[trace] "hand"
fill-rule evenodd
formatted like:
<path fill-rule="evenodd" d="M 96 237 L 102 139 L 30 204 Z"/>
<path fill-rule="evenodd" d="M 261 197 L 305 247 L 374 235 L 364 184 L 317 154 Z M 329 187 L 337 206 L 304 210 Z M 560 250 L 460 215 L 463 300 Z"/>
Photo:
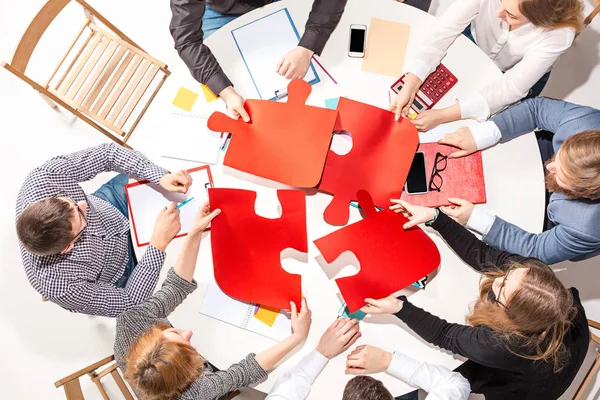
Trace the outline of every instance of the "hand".
<path fill-rule="evenodd" d="M 354 319 L 337 318 L 333 323 L 325 332 L 322 336 L 316 348 L 317 351 L 329 359 L 331 359 L 346 351 L 349 347 L 355 343 L 357 339 L 361 337 L 360 329 L 358 324 L 358 320 Z"/>
<path fill-rule="evenodd" d="M 348 355 L 346 365 L 346 374 L 369 374 L 387 371 L 393 357 L 392 353 L 388 352 L 376 347 L 368 345 L 362 345 L 358 347 Z"/>
<path fill-rule="evenodd" d="M 435 209 L 427 207 L 413 205 L 403 200 L 397 199 L 391 199 L 390 201 L 394 204 L 389 207 L 391 211 L 392 210 L 397 213 L 402 212 L 406 217 L 411 216 L 411 220 L 403 225 L 403 227 L 405 230 L 413 227 L 419 224 L 431 221 L 435 218 Z"/>
<path fill-rule="evenodd" d="M 202 233 L 207 227 L 213 219 L 221 213 L 221 209 L 217 209 L 211 212 L 210 207 L 208 199 L 198 211 L 190 229 L 188 234 L 193 234 Z"/>
<path fill-rule="evenodd" d="M 287 79 L 302 79 L 306 74 L 310 65 L 310 60 L 314 53 L 314 52 L 301 46 L 298 46 L 286 54 L 277 62 L 277 72 Z"/>
<path fill-rule="evenodd" d="M 232 86 L 228 86 L 219 93 L 219 96 L 222 97 L 226 104 L 228 114 L 234 119 L 242 118 L 244 122 L 249 122 L 250 118 L 247 112 L 244 107 L 245 100 L 236 92 Z"/>
<path fill-rule="evenodd" d="M 173 202 L 168 207 L 164 207 L 161 211 L 156 221 L 153 233 L 150 242 L 153 247 L 164 252 L 169 244 L 181 229 L 180 216 L 180 210 L 176 209 L 177 203 Z"/>
<path fill-rule="evenodd" d="M 187 191 L 192 184 L 193 180 L 191 176 L 186 170 L 180 170 L 174 173 L 167 173 L 161 178 L 159 183 L 161 187 L 171 192 L 187 193 Z"/>
<path fill-rule="evenodd" d="M 451 206 L 441 207 L 439 209 L 449 216 L 461 225 L 465 226 L 472 214 L 475 206 L 471 203 L 465 200 L 457 198 L 448 198 L 448 201 L 455 205 Z"/>
<path fill-rule="evenodd" d="M 405 83 L 403 87 L 396 96 L 393 103 L 390 105 L 389 110 L 395 113 L 395 121 L 399 120 L 401 116 L 409 117 L 410 108 L 413 102 L 417 92 L 422 83 L 420 79 L 411 73 L 407 73 L 405 79 Z"/>
<path fill-rule="evenodd" d="M 291 310 L 291 316 L 292 336 L 299 342 L 305 339 L 308 335 L 311 323 L 311 315 L 312 313 L 308 306 L 305 298 L 302 298 L 301 310 L 298 314 L 295 302 L 290 302 Z"/>
<path fill-rule="evenodd" d="M 362 311 L 368 314 L 394 314 L 400 311 L 403 305 L 403 301 L 400 300 L 393 296 L 389 296 L 382 299 L 377 300 L 369 298 L 365 299 L 365 301 L 368 305 L 361 308 L 361 312 Z"/>
<path fill-rule="evenodd" d="M 416 128 L 421 132 L 427 131 L 436 127 L 442 123 L 446 122 L 444 118 L 443 110 L 425 110 L 420 113 L 415 119 L 411 121 Z"/>
<path fill-rule="evenodd" d="M 471 131 L 469 127 L 464 126 L 460 128 L 454 133 L 450 133 L 445 135 L 443 139 L 439 140 L 438 143 L 443 144 L 449 145 L 461 149 L 452 153 L 447 157 L 452 158 L 457 158 L 466 156 L 471 154 L 477 151 L 477 146 L 475 140 Z"/>

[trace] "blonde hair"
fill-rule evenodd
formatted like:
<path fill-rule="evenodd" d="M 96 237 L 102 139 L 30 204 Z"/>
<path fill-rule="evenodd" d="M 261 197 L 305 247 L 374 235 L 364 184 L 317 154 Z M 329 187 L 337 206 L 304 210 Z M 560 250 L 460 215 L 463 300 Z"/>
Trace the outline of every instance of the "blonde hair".
<path fill-rule="evenodd" d="M 180 393 L 203 372 L 204 360 L 191 345 L 179 342 L 171 341 L 164 337 L 163 331 L 171 326 L 164 324 L 157 324 L 136 340 L 128 351 L 125 361 L 125 378 L 145 399 L 162 400 L 170 399 L 175 395 Z"/>
<path fill-rule="evenodd" d="M 558 279 L 554 273 L 547 265 L 536 259 L 525 258 L 512 265 L 513 269 L 523 268 L 527 269 L 519 288 L 515 290 L 504 308 L 492 301 L 488 297 L 495 279 L 506 275 L 506 271 L 497 270 L 485 273 L 481 278 L 479 297 L 466 319 L 471 326 L 486 326 L 492 328 L 498 336 L 506 340 L 510 351 L 517 356 L 534 361 L 541 360 L 552 363 L 556 373 L 562 369 L 569 354 L 563 343 L 564 337 L 577 313 L 571 293 Z"/>
<path fill-rule="evenodd" d="M 593 200 L 600 200 L 600 130 L 588 130 L 571 136 L 565 140 L 560 148 L 560 155 L 561 167 L 568 181 L 570 196 L 576 198 L 585 198 Z"/>
<path fill-rule="evenodd" d="M 519 4 L 519 8 L 521 12 L 534 26 L 551 29 L 562 28 L 573 28 L 577 34 L 584 28 L 584 3 L 580 0 L 520 0 Z"/>

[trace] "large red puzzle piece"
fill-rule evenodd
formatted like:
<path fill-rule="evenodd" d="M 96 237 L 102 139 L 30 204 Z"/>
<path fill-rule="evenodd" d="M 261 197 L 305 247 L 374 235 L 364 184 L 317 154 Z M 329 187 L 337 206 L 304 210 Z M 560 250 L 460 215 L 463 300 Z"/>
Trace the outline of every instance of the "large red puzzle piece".
<path fill-rule="evenodd" d="M 417 194 L 413 195 L 403 192 L 401 198 L 406 201 L 412 204 L 431 207 L 435 207 L 449 205 L 448 197 L 462 198 L 474 204 L 486 203 L 486 195 L 481 152 L 476 152 L 466 157 L 448 159 L 444 162 L 443 160 L 438 167 L 446 166 L 446 168 L 439 172 L 440 178 L 436 178 L 437 183 L 442 182 L 440 191 L 430 191 L 425 194 Z M 423 152 L 425 157 L 426 171 L 426 175 L 429 183 L 435 162 L 436 156 L 438 152 L 446 156 L 457 150 L 456 148 L 438 143 L 420 143 L 418 150 Z"/>
<path fill-rule="evenodd" d="M 301 280 L 300 276 L 287 273 L 281 266 L 281 251 L 290 248 L 307 253 L 306 205 L 304 192 L 294 190 L 278 190 L 277 195 L 282 208 L 282 216 L 277 219 L 269 219 L 256 215 L 255 210 L 256 192 L 238 189 L 218 189 L 209 189 L 209 199 L 212 209 L 222 209 L 221 214 L 211 222 L 211 241 L 215 280 L 223 291 L 230 296 L 245 301 L 272 307 L 289 309 L 291 300 L 300 308 L 301 296 Z"/>
<path fill-rule="evenodd" d="M 264 100 L 247 100 L 244 107 L 252 120 L 247 124 L 240 119 L 234 120 L 219 112 L 212 114 L 208 121 L 209 130 L 220 132 L 232 132 L 233 136 L 224 159 L 224 165 L 258 176 L 296 187 L 311 188 L 317 186 L 320 180 L 332 138 L 337 111 L 304 105 L 311 91 L 311 85 L 302 80 L 292 80 L 288 86 L 288 99 L 287 103 Z"/>
<path fill-rule="evenodd" d="M 369 192 L 378 206 L 387 206 L 391 198 L 399 198 L 419 142 L 417 129 L 405 118 L 395 122 L 393 113 L 373 106 L 344 98 L 341 98 L 338 105 L 338 118 L 334 129 L 348 131 L 352 137 L 352 150 L 342 157 L 330 150 L 326 163 L 319 189 L 334 195 L 333 200 L 326 209 L 324 215 L 325 222 L 335 225 L 346 225 L 349 217 L 349 202 L 356 199 L 357 190 L 365 190 Z"/>
<path fill-rule="evenodd" d="M 361 190 L 357 195 L 359 203 L 366 216 L 363 220 L 340 229 L 314 242 L 327 263 L 331 263 L 342 253 L 347 250 L 351 250 L 360 262 L 360 270 L 357 275 L 341 278 L 336 281 L 351 313 L 364 306 L 366 297 L 378 299 L 385 297 L 404 288 L 432 272 L 440 263 L 440 255 L 434 242 L 418 226 L 405 231 L 402 225 L 409 220 L 401 214 L 397 214 L 387 208 L 378 212 L 369 193 Z"/>

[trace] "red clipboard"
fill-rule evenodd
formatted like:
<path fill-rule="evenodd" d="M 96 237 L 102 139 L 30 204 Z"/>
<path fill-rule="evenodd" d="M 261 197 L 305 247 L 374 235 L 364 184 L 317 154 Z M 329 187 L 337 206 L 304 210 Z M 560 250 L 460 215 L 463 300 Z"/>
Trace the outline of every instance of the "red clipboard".
<path fill-rule="evenodd" d="M 136 213 L 139 218 L 139 214 L 134 212 L 132 205 L 132 196 L 131 189 L 143 185 L 159 186 L 153 184 L 147 180 L 143 180 L 125 185 L 125 190 L 128 204 L 128 208 L 136 244 L 139 247 L 148 246 L 150 241 L 142 234 L 138 228 L 141 223 L 138 217 L 138 223 L 136 223 Z M 191 174 L 198 171 L 205 170 L 208 177 L 209 186 L 205 188 L 214 187 L 210 166 L 205 165 L 186 170 Z M 187 231 L 184 227 L 182 222 L 182 232 L 175 236 L 176 239 L 187 235 Z M 177 196 L 181 197 L 183 199 L 186 195 L 166 192 L 176 200 Z M 158 211 L 151 222 L 153 226 L 157 216 L 158 216 Z M 165 198 L 165 204 L 167 204 L 171 201 Z M 150 222 L 144 221 L 145 227 Z M 159 192 L 155 190 L 156 193 L 160 196 Z M 206 192 L 206 198 L 208 198 L 208 194 Z M 197 202 L 195 198 L 193 202 Z M 194 184 L 193 182 L 192 189 Z"/>

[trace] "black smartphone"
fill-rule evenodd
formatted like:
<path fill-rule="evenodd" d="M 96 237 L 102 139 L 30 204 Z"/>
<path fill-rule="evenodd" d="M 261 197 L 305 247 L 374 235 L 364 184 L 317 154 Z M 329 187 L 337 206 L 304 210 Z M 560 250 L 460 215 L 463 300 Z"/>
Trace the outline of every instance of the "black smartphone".
<path fill-rule="evenodd" d="M 367 27 L 364 25 L 351 24 L 350 28 L 350 32 L 349 45 L 348 56 L 350 57 L 363 58 L 365 54 L 365 49 L 366 31 Z"/>
<path fill-rule="evenodd" d="M 405 190 L 409 194 L 424 194 L 428 192 L 428 188 L 426 172 L 424 152 L 416 152 L 412 162 L 406 182 Z"/>

